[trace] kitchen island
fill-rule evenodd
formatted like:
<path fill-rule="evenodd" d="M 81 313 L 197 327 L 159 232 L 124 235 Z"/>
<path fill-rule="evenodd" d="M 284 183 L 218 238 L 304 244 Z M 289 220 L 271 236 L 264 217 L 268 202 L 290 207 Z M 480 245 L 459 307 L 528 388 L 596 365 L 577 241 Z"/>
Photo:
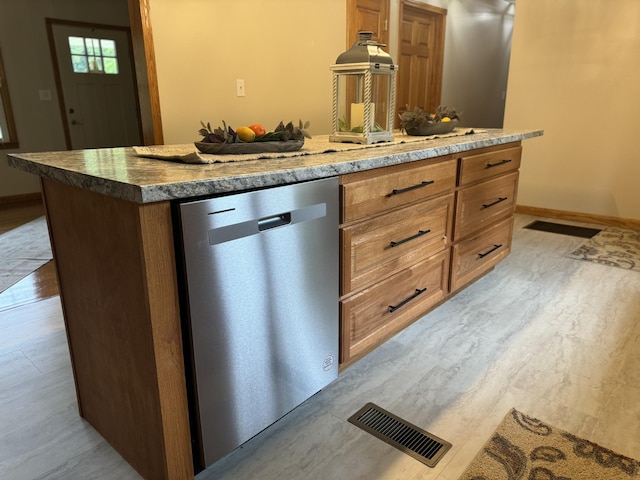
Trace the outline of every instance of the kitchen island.
<path fill-rule="evenodd" d="M 448 218 L 440 240 L 428 243 L 431 253 L 449 266 L 448 248 L 463 247 L 484 224 L 460 223 L 460 244 L 452 231 L 454 195 L 464 199 L 463 188 L 470 190 L 479 183 L 472 179 L 468 186 L 455 184 L 464 156 L 489 157 L 496 151 L 519 148 L 520 141 L 542 135 L 542 130 L 489 130 L 482 133 L 326 153 L 241 162 L 193 165 L 136 156 L 132 148 L 123 148 L 9 155 L 9 165 L 40 177 L 57 272 L 80 412 L 144 478 L 193 479 L 191 430 L 183 348 L 179 277 L 176 265 L 172 204 L 179 200 L 232 193 L 339 176 L 345 187 L 360 183 L 360 177 L 382 172 L 387 176 L 403 175 L 411 167 L 430 167 L 446 163 L 456 167 L 446 171 L 454 186 L 427 199 Z M 349 315 L 348 307 L 373 288 L 373 275 L 365 271 L 361 285 L 355 271 L 352 291 L 342 286 L 343 314 Z M 355 348 L 343 347 L 346 364 L 373 347 L 370 336 Z M 508 207 L 504 216 L 489 220 L 489 230 L 507 231 Z M 441 282 L 445 291 L 433 301 L 442 300 L 469 281 L 461 274 L 451 290 Z M 342 213 L 345 233 L 362 224 Z M 395 268 L 375 275 L 389 279 L 403 272 Z M 382 331 L 378 341 L 396 332 L 396 327 Z M 511 171 L 510 185 L 517 185 L 517 176 Z M 375 215 L 361 217 L 371 222 Z M 491 184 L 490 191 L 501 187 Z M 400 326 L 411 320 L 407 316 Z"/>

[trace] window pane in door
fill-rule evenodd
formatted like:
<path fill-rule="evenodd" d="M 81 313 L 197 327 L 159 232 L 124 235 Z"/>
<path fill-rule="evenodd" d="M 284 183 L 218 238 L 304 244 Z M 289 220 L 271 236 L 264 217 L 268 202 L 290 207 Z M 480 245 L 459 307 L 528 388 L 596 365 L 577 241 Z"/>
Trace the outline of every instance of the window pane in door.
<path fill-rule="evenodd" d="M 72 55 L 85 55 L 85 50 L 84 39 L 80 37 L 76 37 L 70 36 L 68 39 L 69 43 L 70 51 Z"/>
<path fill-rule="evenodd" d="M 114 40 L 108 39 L 87 38 L 70 36 L 68 38 L 71 56 L 72 66 L 74 73 L 119 74 L 119 67 L 117 57 L 116 44 Z"/>
<path fill-rule="evenodd" d="M 89 69 L 87 59 L 87 57 L 83 55 L 71 55 L 73 70 L 74 73 L 88 73 Z"/>
<path fill-rule="evenodd" d="M 107 74 L 117 74 L 119 73 L 118 68 L 118 63 L 116 58 L 111 58 L 105 57 L 104 59 L 103 57 L 104 63 L 104 72 Z"/>
<path fill-rule="evenodd" d="M 98 39 L 89 38 L 85 38 L 86 47 L 87 51 L 87 55 L 91 56 L 92 55 L 100 55 L 101 53 L 100 48 L 100 44 Z"/>
<path fill-rule="evenodd" d="M 100 57 L 90 57 L 88 58 L 89 62 L 89 68 L 91 73 L 104 73 L 102 65 L 102 58 Z"/>
<path fill-rule="evenodd" d="M 100 42 L 101 47 L 102 51 L 102 56 L 107 57 L 116 57 L 116 46 L 115 41 L 107 39 L 101 39 Z"/>

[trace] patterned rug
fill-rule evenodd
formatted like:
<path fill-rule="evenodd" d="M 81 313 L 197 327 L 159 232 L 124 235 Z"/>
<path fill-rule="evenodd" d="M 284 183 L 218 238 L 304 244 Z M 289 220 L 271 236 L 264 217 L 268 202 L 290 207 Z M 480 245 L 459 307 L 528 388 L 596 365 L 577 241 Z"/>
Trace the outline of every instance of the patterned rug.
<path fill-rule="evenodd" d="M 459 480 L 627 480 L 640 477 L 640 462 L 624 456 L 585 440 L 512 409 L 508 414 Z"/>
<path fill-rule="evenodd" d="M 579 259 L 640 272 L 640 231 L 608 227 L 587 241 L 575 251 L 567 255 L 570 258 Z"/>
<path fill-rule="evenodd" d="M 0 235 L 0 293 L 4 291 L 52 259 L 52 254 L 45 217 L 43 216 Z"/>

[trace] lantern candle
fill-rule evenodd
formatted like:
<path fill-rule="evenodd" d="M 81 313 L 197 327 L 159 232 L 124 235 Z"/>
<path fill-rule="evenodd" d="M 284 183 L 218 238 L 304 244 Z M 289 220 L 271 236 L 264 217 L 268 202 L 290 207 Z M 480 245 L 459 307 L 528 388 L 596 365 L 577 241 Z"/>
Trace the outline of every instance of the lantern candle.
<path fill-rule="evenodd" d="M 351 131 L 359 127 L 364 131 L 364 103 L 351 103 Z M 372 131 L 374 126 L 375 120 L 375 104 L 370 102 L 370 128 Z"/>

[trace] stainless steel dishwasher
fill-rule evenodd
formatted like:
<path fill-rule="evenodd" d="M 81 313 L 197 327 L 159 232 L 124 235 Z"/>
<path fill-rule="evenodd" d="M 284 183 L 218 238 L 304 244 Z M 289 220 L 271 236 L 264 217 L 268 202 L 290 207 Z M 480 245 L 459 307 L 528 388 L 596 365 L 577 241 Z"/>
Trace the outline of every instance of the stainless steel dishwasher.
<path fill-rule="evenodd" d="M 196 420 L 201 463 L 207 466 L 224 456 L 273 423 L 338 377 L 338 285 L 339 281 L 338 178 L 326 179 L 183 203 L 178 208 L 180 218 L 188 316 L 195 395 Z"/>

